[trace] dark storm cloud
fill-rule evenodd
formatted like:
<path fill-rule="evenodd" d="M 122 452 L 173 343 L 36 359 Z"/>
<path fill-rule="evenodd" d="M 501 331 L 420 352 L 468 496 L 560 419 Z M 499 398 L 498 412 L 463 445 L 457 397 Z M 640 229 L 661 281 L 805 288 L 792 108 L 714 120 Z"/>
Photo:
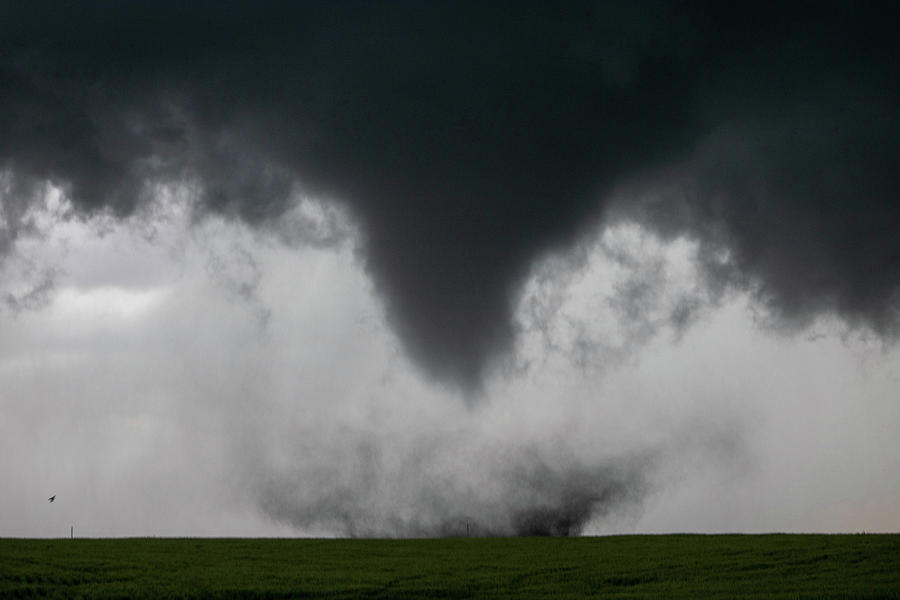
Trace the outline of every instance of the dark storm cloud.
<path fill-rule="evenodd" d="M 675 191 L 650 192 L 650 198 L 620 207 L 626 214 L 670 232 L 689 231 L 701 240 L 710 284 L 714 288 L 736 286 L 749 289 L 771 312 L 775 325 L 805 326 L 816 316 L 828 312 L 894 339 L 900 330 L 900 174 L 898 168 L 900 121 L 886 106 L 860 106 L 861 112 L 851 124 L 837 113 L 822 115 L 807 108 L 791 110 L 768 122 L 744 122 L 724 127 L 707 138 L 698 148 Z"/>
<path fill-rule="evenodd" d="M 294 189 L 342 202 L 361 224 L 363 257 L 407 351 L 430 375 L 474 392 L 494 359 L 510 348 L 515 333 L 511 312 L 518 285 L 541 252 L 569 247 L 583 230 L 598 223 L 609 191 L 624 181 L 641 181 L 649 190 L 619 209 L 665 233 L 697 236 L 709 251 L 710 283 L 751 287 L 779 315 L 801 323 L 821 311 L 834 311 L 852 322 L 896 332 L 900 265 L 898 181 L 900 137 L 897 20 L 888 4 L 858 3 L 777 6 L 725 3 L 455 3 L 205 4 L 95 2 L 66 5 L 8 2 L 0 12 L 0 165 L 18 188 L 43 179 L 64 186 L 79 211 L 127 215 L 152 194 L 154 183 L 176 181 L 193 185 L 198 208 L 233 215 L 255 224 L 274 224 L 289 206 Z M 16 223 L 7 219 L 0 245 L 13 243 Z M 4 212 L 15 213 L 16 193 L 4 192 Z"/>

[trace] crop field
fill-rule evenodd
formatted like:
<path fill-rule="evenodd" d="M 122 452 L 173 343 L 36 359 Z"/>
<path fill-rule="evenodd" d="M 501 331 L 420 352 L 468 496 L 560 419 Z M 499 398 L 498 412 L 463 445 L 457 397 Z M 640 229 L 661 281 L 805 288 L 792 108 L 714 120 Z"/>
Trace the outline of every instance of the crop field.
<path fill-rule="evenodd" d="M 578 598 L 595 596 L 606 598 L 900 598 L 900 535 L 666 535 L 580 538 L 476 538 L 417 540 L 206 539 L 163 539 L 159 538 L 50 540 L 0 539 L 0 596 L 56 598 L 315 598 Z"/>

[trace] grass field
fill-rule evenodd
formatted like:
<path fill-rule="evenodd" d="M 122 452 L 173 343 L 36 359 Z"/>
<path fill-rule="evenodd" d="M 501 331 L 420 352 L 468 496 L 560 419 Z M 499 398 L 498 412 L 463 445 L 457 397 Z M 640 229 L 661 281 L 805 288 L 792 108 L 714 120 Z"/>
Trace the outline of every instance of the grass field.
<path fill-rule="evenodd" d="M 495 598 L 576 598 L 594 596 L 609 598 L 736 598 L 900 598 L 900 535 L 670 535 L 585 538 L 540 538 L 404 540 L 203 539 L 110 539 L 42 540 L 0 539 L 0 597 L 89 598 L 286 598 L 297 597 L 360 598 Z"/>

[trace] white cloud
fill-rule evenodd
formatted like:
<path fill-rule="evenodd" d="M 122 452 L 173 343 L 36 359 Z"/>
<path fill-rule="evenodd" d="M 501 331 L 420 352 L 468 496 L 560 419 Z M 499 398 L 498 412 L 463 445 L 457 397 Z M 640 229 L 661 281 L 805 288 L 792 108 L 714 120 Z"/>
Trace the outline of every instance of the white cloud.
<path fill-rule="evenodd" d="M 0 313 L 0 475 L 7 491 L 0 499 L 0 535 L 64 535 L 72 523 L 81 535 L 257 535 L 341 533 L 344 522 L 306 518 L 325 502 L 343 497 L 358 526 L 388 527 L 436 520 L 460 510 L 494 519 L 528 504 L 516 479 L 532 477 L 528 460 L 557 474 L 576 464 L 590 472 L 648 460 L 649 497 L 591 521 L 587 531 L 782 530 L 900 529 L 897 507 L 900 446 L 894 434 L 900 422 L 896 399 L 900 360 L 897 350 L 877 351 L 830 334 L 821 339 L 775 338 L 757 329 L 746 298 L 700 299 L 695 326 L 682 330 L 671 311 L 697 291 L 689 240 L 666 244 L 634 227 L 609 231 L 589 245 L 580 269 L 563 278 L 546 263 L 522 291 L 520 365 L 492 379 L 484 402 L 470 408 L 450 391 L 428 383 L 402 354 L 348 236 L 329 244 L 285 245 L 283 232 L 253 233 L 233 222 L 211 218 L 192 226 L 181 212 L 165 216 L 112 225 L 98 238 L 94 222 L 49 219 L 41 224 L 42 243 L 25 241 L 3 268 L 25 272 L 24 263 L 59 273 L 49 304 L 39 310 Z M 644 311 L 629 321 L 621 297 L 640 297 Z M 48 507 L 45 498 L 55 492 L 59 500 Z M 595 354 L 576 353 L 578 342 Z"/>

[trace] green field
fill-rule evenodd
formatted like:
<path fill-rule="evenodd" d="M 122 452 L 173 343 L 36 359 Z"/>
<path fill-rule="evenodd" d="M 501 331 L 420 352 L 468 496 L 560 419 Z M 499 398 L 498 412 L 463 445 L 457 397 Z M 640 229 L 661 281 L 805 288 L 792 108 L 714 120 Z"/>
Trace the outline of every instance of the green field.
<path fill-rule="evenodd" d="M 717 598 L 900 598 L 900 535 L 668 535 L 583 538 L 542 538 L 403 540 L 202 539 L 106 539 L 46 540 L 0 539 L 0 596 L 58 598 L 233 598 L 238 597 L 419 598 L 561 598 L 565 597 L 644 598 L 698 597 Z"/>

